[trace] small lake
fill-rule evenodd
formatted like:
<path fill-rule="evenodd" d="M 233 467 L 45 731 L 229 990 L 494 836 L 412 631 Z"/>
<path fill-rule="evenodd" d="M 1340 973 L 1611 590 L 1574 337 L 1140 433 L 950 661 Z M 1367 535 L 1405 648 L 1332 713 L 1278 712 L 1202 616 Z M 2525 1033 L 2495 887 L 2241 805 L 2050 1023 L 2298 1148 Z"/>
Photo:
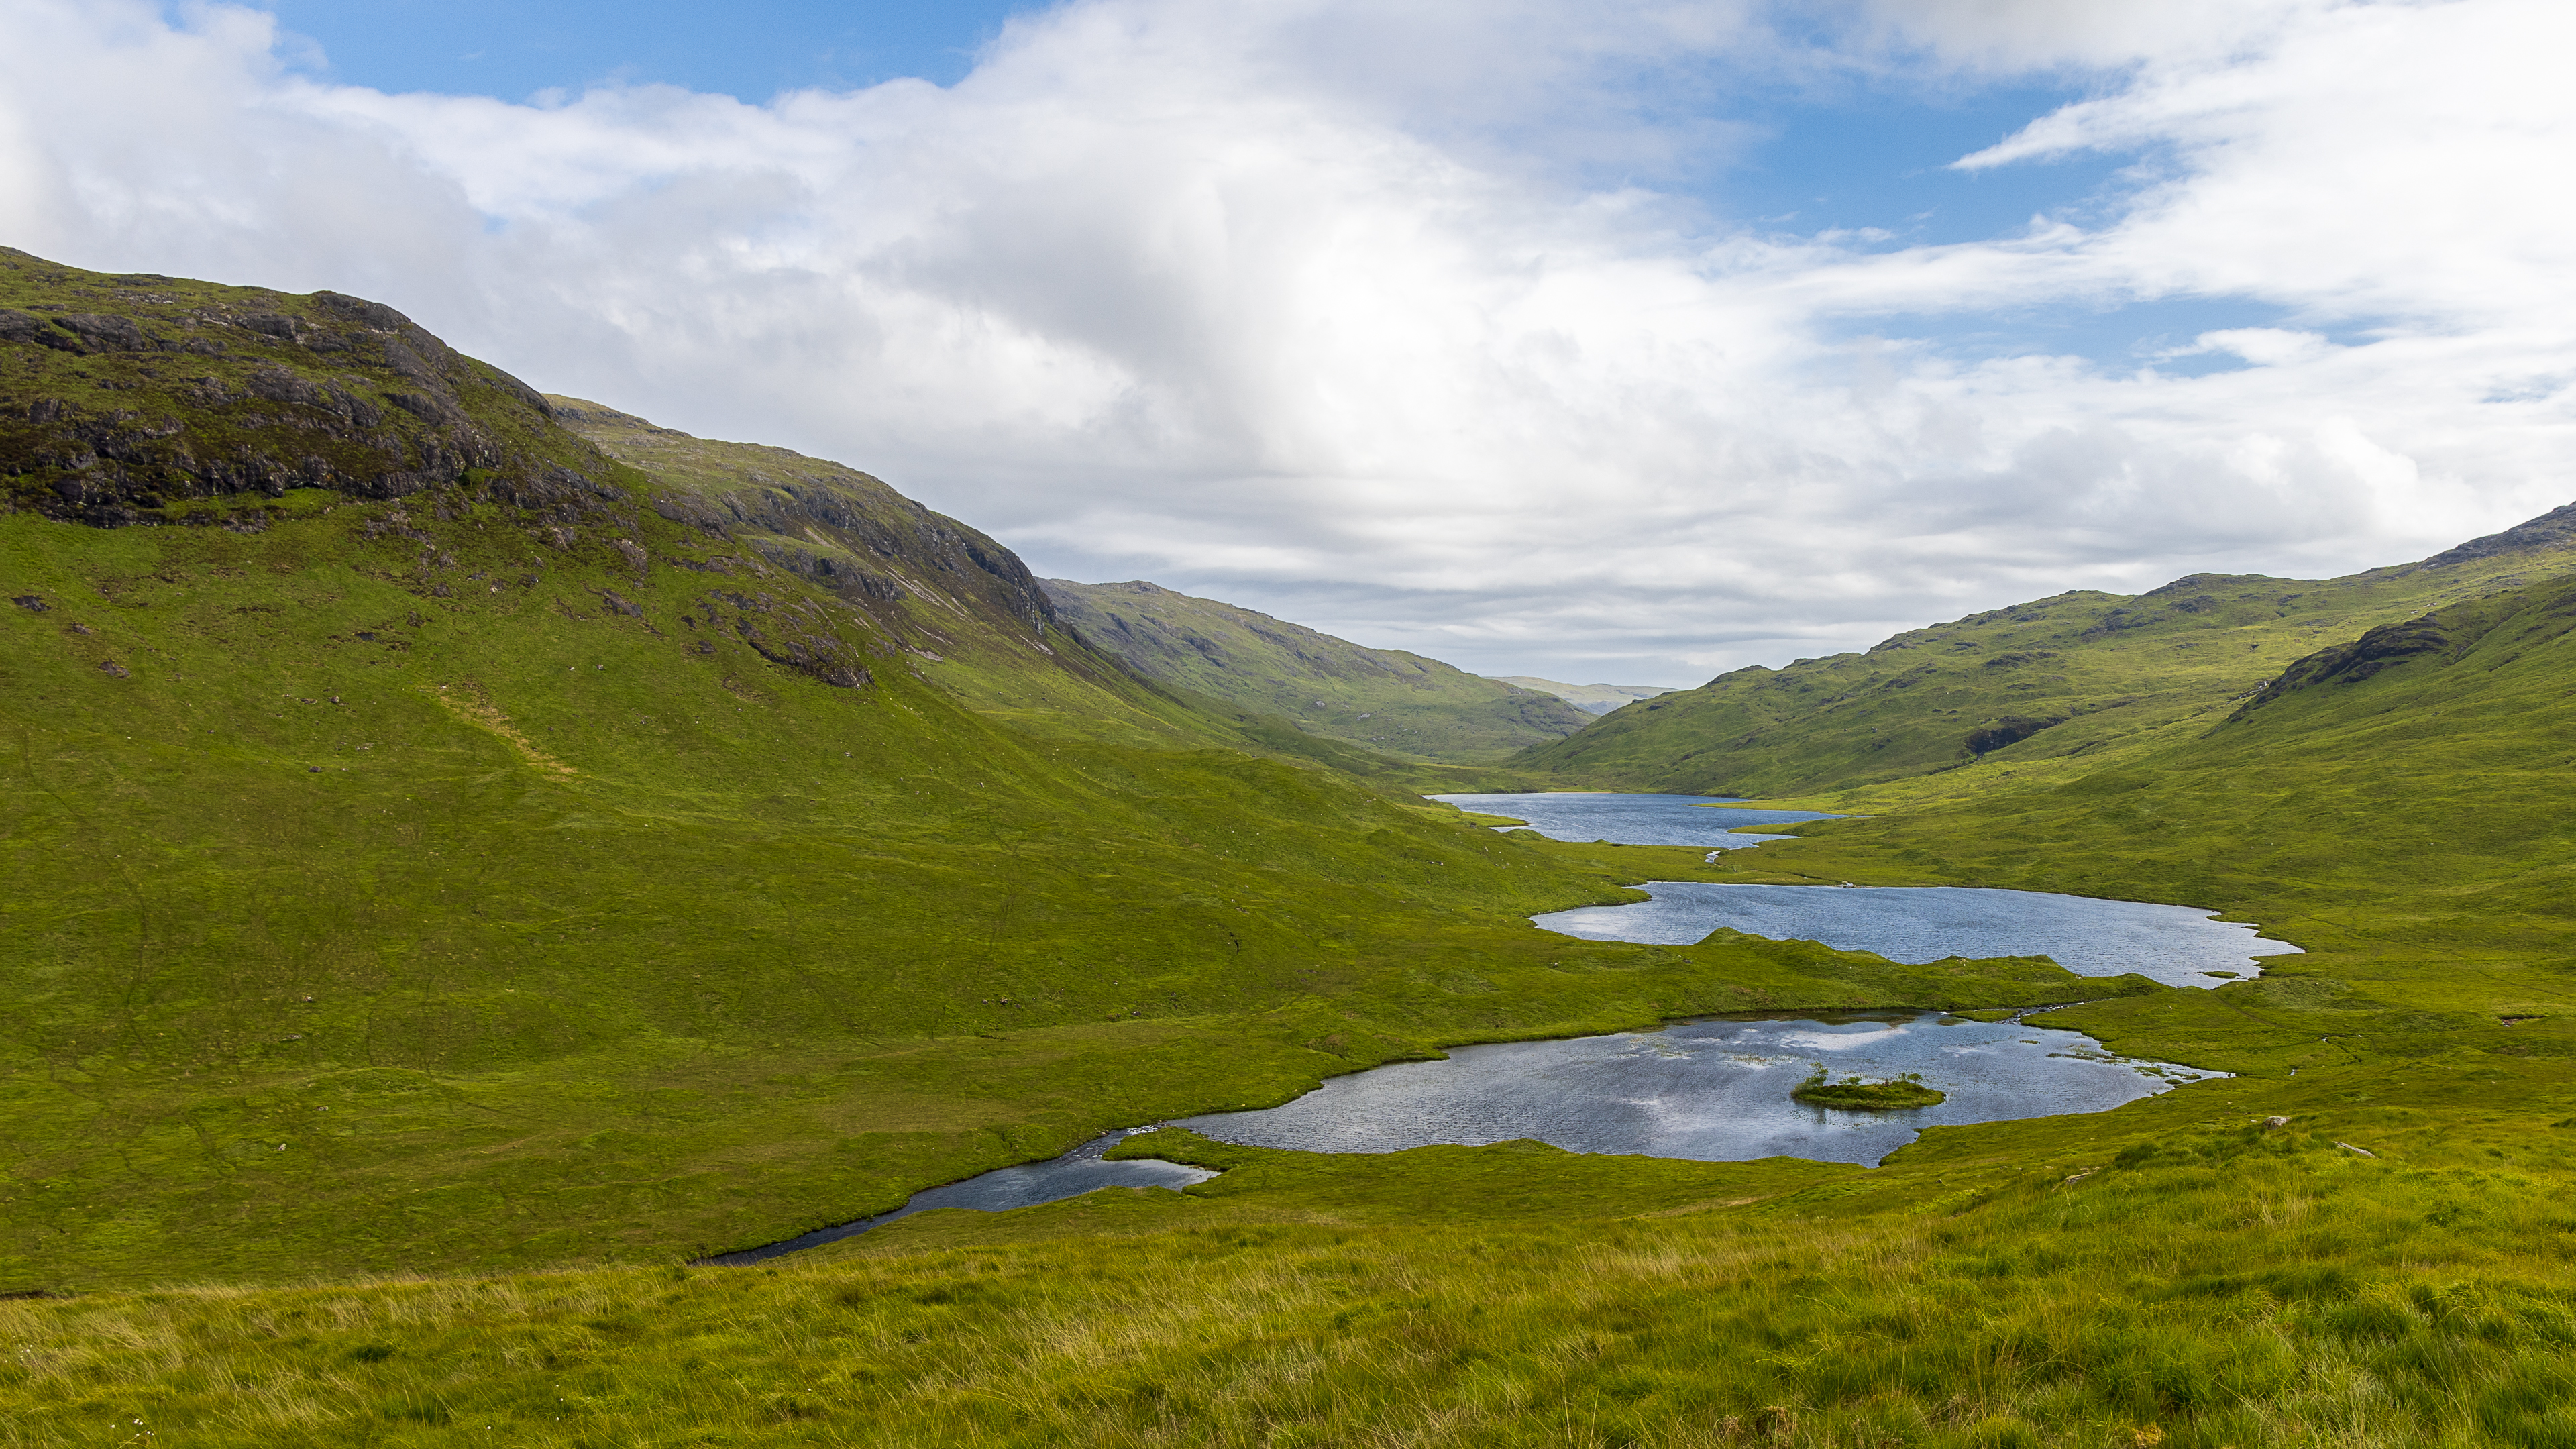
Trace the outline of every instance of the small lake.
<path fill-rule="evenodd" d="M 1531 918 L 1545 929 L 1580 938 L 1672 945 L 1694 944 L 1721 928 L 1774 939 L 1814 940 L 1839 949 L 1870 952 L 1897 962 L 1923 964 L 1953 957 L 2047 956 L 2075 975 L 2106 976 L 2135 972 L 2168 985 L 2207 988 L 2259 973 L 2258 956 L 2300 953 L 2298 946 L 2262 938 L 2254 926 L 2217 921 L 2212 913 L 2194 908 L 1988 888 L 1801 886 L 1659 881 L 1640 884 L 1655 899 L 1628 905 L 1578 908 Z"/>
<path fill-rule="evenodd" d="M 1685 846 L 1716 849 L 1745 848 L 1788 837 L 1770 834 L 1732 834 L 1736 829 L 1840 818 L 1819 812 L 1734 808 L 1713 797 L 1640 793 L 1550 792 L 1434 795 L 1428 797 L 1477 813 L 1505 816 L 1528 824 L 1496 828 L 1502 830 L 1530 828 L 1551 839 L 1578 843 L 1600 841 L 1624 844 Z"/>
<path fill-rule="evenodd" d="M 1780 1155 L 1873 1165 L 1927 1127 L 2100 1111 L 2218 1073 L 2111 1056 L 2088 1036 L 2015 1022 L 1983 1023 L 1935 1012 L 1895 1012 L 1811 1018 L 1702 1020 L 1651 1032 L 1453 1048 L 1445 1061 L 1395 1063 L 1338 1078 L 1279 1108 L 1182 1118 L 1176 1125 L 1237 1144 L 1323 1153 L 1390 1152 L 1434 1144 L 1475 1145 L 1530 1137 L 1572 1151 L 1733 1161 Z M 1890 1077 L 1913 1071 L 1949 1097 L 1934 1107 L 1890 1112 L 1827 1109 L 1796 1102 L 1789 1093 L 1821 1061 L 1834 1076 Z"/>
<path fill-rule="evenodd" d="M 2260 973 L 2257 957 L 2301 953 L 2297 946 L 2264 938 L 2250 925 L 2217 921 L 2214 912 L 2188 907 L 1990 888 L 1817 886 L 1651 881 L 1636 886 L 1654 897 L 1646 903 L 1573 909 L 1532 918 L 1545 929 L 1580 938 L 1671 945 L 1694 944 L 1721 928 L 1774 939 L 1809 940 L 1914 965 L 1946 959 L 2045 955 L 2075 975 L 2104 976 L 2135 972 L 2168 985 L 2207 988 Z M 1568 793 L 1436 795 L 1465 810 L 1547 822 L 1542 833 L 1561 840 L 1694 845 L 1710 843 L 1735 816 L 1763 815 L 1753 825 L 1832 818 L 1811 812 L 1712 810 L 1703 796 Z M 1745 835 L 1728 845 L 1758 844 L 1781 836 Z M 1685 839 L 1699 817 L 1718 821 Z"/>

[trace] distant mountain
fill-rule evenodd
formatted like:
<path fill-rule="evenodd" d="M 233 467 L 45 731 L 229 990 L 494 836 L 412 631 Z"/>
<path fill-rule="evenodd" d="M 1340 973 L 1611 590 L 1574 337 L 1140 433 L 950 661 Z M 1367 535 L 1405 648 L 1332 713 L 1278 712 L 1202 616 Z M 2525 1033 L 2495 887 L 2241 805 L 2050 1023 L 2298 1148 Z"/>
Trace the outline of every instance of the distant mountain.
<path fill-rule="evenodd" d="M 1522 688 L 1555 695 L 1589 714 L 1604 714 L 1638 700 L 1681 691 L 1681 687 L 1601 684 L 1574 684 L 1531 676 L 1487 676 Z"/>
<path fill-rule="evenodd" d="M 1410 652 L 1373 649 L 1231 604 L 1184 595 L 1145 581 L 1099 584 L 1040 580 L 1062 621 L 1148 678 L 1295 721 L 1301 729 L 1399 757 L 1447 763 L 1487 763 L 1533 744 L 1562 738 L 1590 724 L 1589 716 L 1548 692 L 1483 678 Z"/>
<path fill-rule="evenodd" d="M 2294 660 L 2369 629 L 2576 571 L 2576 505 L 2424 560 L 2319 582 L 2246 575 L 2194 574 L 2137 597 L 2080 590 L 1901 633 L 1863 652 L 1746 669 L 1618 711 L 1577 736 L 1533 747 L 1510 764 L 1582 784 L 1685 792 L 1774 795 L 1869 784 L 1991 760 L 1999 763 L 2084 755 L 2094 764 L 2203 728 L 2272 681 Z"/>

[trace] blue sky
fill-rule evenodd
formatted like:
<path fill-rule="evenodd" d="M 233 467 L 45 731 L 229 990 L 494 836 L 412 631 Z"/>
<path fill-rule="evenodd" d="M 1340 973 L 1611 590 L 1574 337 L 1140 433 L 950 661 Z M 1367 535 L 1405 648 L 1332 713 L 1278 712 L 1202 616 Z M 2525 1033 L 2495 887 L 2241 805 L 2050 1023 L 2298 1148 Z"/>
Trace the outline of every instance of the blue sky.
<path fill-rule="evenodd" d="M 953 86 L 1011 17 L 1048 7 L 983 0 L 930 4 L 872 0 L 736 0 L 721 6 L 659 0 L 277 0 L 266 6 L 283 27 L 318 44 L 327 63 L 316 71 L 339 82 L 390 91 L 432 91 L 523 100 L 551 90 L 575 94 L 596 83 L 671 84 L 757 102 L 796 88 L 854 89 L 905 76 Z M 2037 212 L 2084 207 L 2114 175 L 2121 161 L 2100 157 L 1974 174 L 1949 169 L 1950 162 L 1996 142 L 2085 92 L 2078 87 L 2009 81 L 1979 86 L 1835 82 L 1818 89 L 1761 84 L 1737 74 L 1696 94 L 1676 86 L 1662 103 L 1750 126 L 1765 139 L 1696 173 L 1653 178 L 1705 203 L 1716 222 L 1798 233 L 1870 227 L 1892 233 L 1888 245 L 1971 240 L 2019 229 Z"/>
<path fill-rule="evenodd" d="M 950 84 L 969 72 L 976 52 L 1020 6 L 964 0 L 941 4 L 885 3 L 879 0 L 733 0 L 720 5 L 644 0 L 616 4 L 533 0 L 282 0 L 269 7 L 284 26 L 323 45 L 336 80 L 393 91 L 426 90 L 518 100 L 555 87 L 575 92 L 596 82 L 667 83 L 761 101 L 781 90 L 808 87 L 852 88 L 901 76 Z"/>
<path fill-rule="evenodd" d="M 932 4 L 871 0 L 744 0 L 722 6 L 655 0 L 277 0 L 269 7 L 282 26 L 320 47 L 319 76 L 386 91 L 429 91 L 519 100 L 606 84 L 668 84 L 760 103 L 787 89 L 855 89 L 906 76 L 948 87 L 966 76 L 1009 18 L 1048 7 L 987 0 Z M 2040 214 L 2093 220 L 2118 203 L 2118 177 L 2134 157 L 2096 154 L 1976 172 L 1950 165 L 2088 93 L 2080 84 L 2034 84 L 2022 77 L 1926 85 L 1912 76 L 1807 78 L 1793 85 L 1732 71 L 1715 80 L 1648 79 L 1640 102 L 1726 123 L 1750 143 L 1642 179 L 1696 211 L 1701 227 L 1791 235 L 1881 232 L 1854 245 L 1880 251 L 2014 235 Z M 2042 303 L 1967 317 L 1917 313 L 1846 325 L 1846 333 L 1894 327 L 1975 357 L 2030 350 L 2059 351 L 2122 367 L 2210 328 L 2270 325 L 2280 309 L 2228 298 L 2128 305 Z M 2170 371 L 2199 372 L 2243 365 L 2232 357 L 2206 356 L 2165 364 Z M 1598 187 L 1633 179 L 1594 165 L 1580 179 Z"/>

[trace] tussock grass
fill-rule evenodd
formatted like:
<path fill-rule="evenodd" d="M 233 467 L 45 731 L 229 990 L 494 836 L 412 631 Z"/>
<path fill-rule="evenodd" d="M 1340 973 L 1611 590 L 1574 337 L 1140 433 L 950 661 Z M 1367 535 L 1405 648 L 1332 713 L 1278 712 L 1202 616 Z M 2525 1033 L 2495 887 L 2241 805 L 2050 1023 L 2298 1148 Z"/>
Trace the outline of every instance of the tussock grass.
<path fill-rule="evenodd" d="M 1833 1221 L 1757 1206 L 1650 1219 L 1364 1227 L 1252 1222 L 942 1250 L 899 1249 L 749 1270 L 626 1269 L 283 1289 L 212 1288 L 0 1305 L 5 1443 L 84 1444 L 139 1421 L 169 1443 L 222 1444 L 451 1443 L 490 1426 L 509 1443 L 1625 1445 L 2385 1445 L 2564 1442 L 2575 1314 L 2565 1258 L 2528 1252 L 2568 1231 L 2557 1205 L 2491 1173 L 2357 1160 L 2306 1133 L 2202 1132 L 2073 1183 L 2027 1174 L 1994 1177 L 1964 1211 L 1901 1208 Z M 2426 1241 L 2424 1216 L 2474 1211 L 2480 1230 Z"/>

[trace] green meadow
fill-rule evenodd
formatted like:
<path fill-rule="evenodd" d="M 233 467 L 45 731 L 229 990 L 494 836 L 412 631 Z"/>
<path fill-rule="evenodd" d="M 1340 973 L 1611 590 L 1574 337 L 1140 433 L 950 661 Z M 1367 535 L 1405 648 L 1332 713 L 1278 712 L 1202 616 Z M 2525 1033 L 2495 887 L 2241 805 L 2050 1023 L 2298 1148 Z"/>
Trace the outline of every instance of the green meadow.
<path fill-rule="evenodd" d="M 2567 1133 L 2514 1110 L 2519 1077 L 2496 1089 L 2452 1081 L 2442 1112 L 2477 1129 L 2473 1146 L 2421 1109 L 2341 1108 L 2267 1132 L 2210 1098 L 2202 1121 L 2158 1098 L 2119 1152 L 2066 1154 L 2067 1137 L 2030 1126 L 1965 1134 L 1918 1164 L 1876 1170 L 1575 1157 L 1524 1145 L 1237 1165 L 1258 1180 L 1219 1194 L 1116 1190 L 1009 1215 L 927 1214 L 820 1254 L 739 1270 L 646 1267 L 124 1293 L 0 1306 L 15 1442 L 261 1444 L 866 1444 L 2252 1445 L 2560 1444 L 2570 1435 L 2568 1262 L 2569 1216 L 2556 1195 Z M 2338 1135 L 2375 1143 L 2370 1159 L 2332 1145 Z"/>
<path fill-rule="evenodd" d="M 9 746 L 0 835 L 0 1444 L 254 1444 L 2229 1445 L 2573 1444 L 2570 951 L 2572 554 L 2537 547 L 2311 585 L 2203 577 L 2141 602 L 2072 596 L 1632 707 L 1497 769 L 1397 757 L 1127 669 L 1065 625 L 1007 549 L 838 464 L 678 434 L 600 405 L 540 397 L 372 305 L 59 269 L 17 253 L 0 272 L 0 723 Z M 1327 1076 L 1471 1042 L 1632 1029 L 1695 1013 L 2045 1006 L 2120 1051 L 2234 1073 L 2098 1114 L 1935 1129 L 1881 1166 L 1580 1156 L 1528 1142 L 1344 1158 L 1231 1147 L 1167 1128 L 1122 1146 L 1223 1170 L 1189 1191 L 1115 1190 L 1003 1215 L 940 1211 L 750 1269 L 686 1263 L 892 1208 L 916 1190 L 1056 1153 L 1111 1128 L 1291 1098 Z M 2305 948 L 2212 991 L 2075 977 L 2040 958 L 1919 965 L 1728 933 L 1679 949 L 1572 940 L 1525 920 L 1661 878 L 2006 886 L 2203 905 Z M 1746 788 L 1851 814 L 1750 852 L 1557 844 L 1420 800 L 1418 788 Z"/>

